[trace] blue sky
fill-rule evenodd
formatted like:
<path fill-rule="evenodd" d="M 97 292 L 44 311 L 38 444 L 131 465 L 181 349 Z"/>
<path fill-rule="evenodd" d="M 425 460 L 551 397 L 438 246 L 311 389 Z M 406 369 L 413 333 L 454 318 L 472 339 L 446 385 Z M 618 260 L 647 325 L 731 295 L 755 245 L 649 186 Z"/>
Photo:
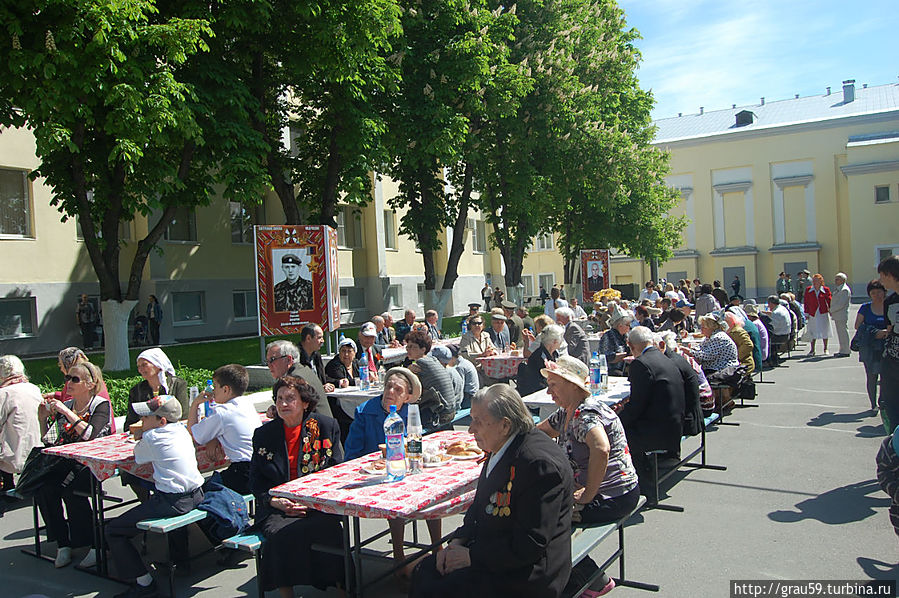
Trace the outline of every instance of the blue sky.
<path fill-rule="evenodd" d="M 618 0 L 626 13 L 628 25 L 637 29 L 644 38 L 637 43 L 644 59 L 638 74 L 642 88 L 652 90 L 656 100 L 654 119 L 698 112 L 701 105 L 706 111 L 759 103 L 761 96 L 770 101 L 825 93 L 826 86 L 840 91 L 843 79 L 855 79 L 858 87 L 865 83 L 872 86 L 899 82 L 899 2 L 895 0 L 745 1 L 725 0 Z"/>

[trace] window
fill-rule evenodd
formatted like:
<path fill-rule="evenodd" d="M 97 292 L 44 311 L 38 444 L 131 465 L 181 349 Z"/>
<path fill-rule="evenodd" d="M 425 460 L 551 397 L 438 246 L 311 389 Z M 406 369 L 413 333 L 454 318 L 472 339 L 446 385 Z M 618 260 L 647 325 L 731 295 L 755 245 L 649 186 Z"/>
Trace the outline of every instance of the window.
<path fill-rule="evenodd" d="M 340 206 L 337 212 L 337 220 L 338 246 L 344 248 L 362 248 L 362 216 L 360 211 L 350 206 Z"/>
<path fill-rule="evenodd" d="M 11 338 L 34 335 L 36 327 L 36 297 L 23 297 L 22 298 L 0 299 L 0 338 Z"/>
<path fill-rule="evenodd" d="M 553 249 L 553 240 L 552 233 L 544 233 L 544 234 L 537 236 L 535 241 L 536 251 L 545 251 Z"/>
<path fill-rule="evenodd" d="M 533 275 L 521 275 L 521 283 L 524 285 L 523 294 L 524 297 L 530 297 L 535 295 L 534 290 L 534 279 Z"/>
<path fill-rule="evenodd" d="M 196 219 L 195 211 L 191 208 L 183 207 L 176 208 L 174 219 L 167 229 L 164 235 L 165 240 L 169 241 L 188 242 L 197 242 Z"/>
<path fill-rule="evenodd" d="M 234 319 L 238 320 L 249 319 L 255 319 L 258 314 L 256 296 L 255 290 L 235 290 L 232 294 Z"/>
<path fill-rule="evenodd" d="M 340 307 L 341 311 L 346 311 L 364 309 L 365 307 L 365 296 L 364 289 L 354 287 L 340 288 Z"/>
<path fill-rule="evenodd" d="M 383 214 L 385 241 L 385 248 L 389 250 L 396 250 L 397 247 L 395 213 L 393 210 L 385 210 Z"/>
<path fill-rule="evenodd" d="M 402 303 L 401 300 L 402 296 L 401 287 L 398 285 L 390 285 L 388 290 L 387 305 L 388 309 L 393 309 L 402 307 Z"/>
<path fill-rule="evenodd" d="M 22 170 L 0 169 L 0 236 L 31 237 L 31 210 L 30 185 L 27 179 L 27 172 Z"/>
<path fill-rule="evenodd" d="M 239 202 L 229 202 L 232 244 L 253 244 L 253 225 L 257 223 L 255 207 L 249 207 Z"/>
<path fill-rule="evenodd" d="M 205 293 L 201 291 L 195 291 L 193 292 L 180 292 L 172 293 L 173 319 L 173 324 L 201 323 L 205 321 Z"/>
<path fill-rule="evenodd" d="M 418 305 L 423 306 L 426 304 L 426 300 L 427 292 L 425 284 L 419 283 L 417 286 Z"/>
<path fill-rule="evenodd" d="M 890 187 L 885 185 L 881 186 L 875 186 L 875 203 L 886 203 L 890 201 Z"/>
<path fill-rule="evenodd" d="M 880 264 L 883 260 L 893 255 L 899 255 L 899 245 L 895 246 L 881 246 L 876 248 L 877 256 L 877 263 L 875 266 Z"/>
<path fill-rule="evenodd" d="M 546 292 L 548 295 L 555 282 L 555 278 L 554 274 L 550 273 L 551 274 L 542 274 L 538 275 L 539 284 Z"/>
<path fill-rule="evenodd" d="M 468 220 L 468 226 L 471 230 L 472 250 L 475 253 L 486 253 L 487 249 L 486 230 L 485 222 L 481 220 L 470 218 Z"/>

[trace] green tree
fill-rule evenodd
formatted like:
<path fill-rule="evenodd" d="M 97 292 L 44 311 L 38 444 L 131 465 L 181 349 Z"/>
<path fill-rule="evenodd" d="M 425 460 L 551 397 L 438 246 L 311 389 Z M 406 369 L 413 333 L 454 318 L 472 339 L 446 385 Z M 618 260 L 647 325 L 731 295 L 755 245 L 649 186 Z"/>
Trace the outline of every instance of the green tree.
<path fill-rule="evenodd" d="M 32 129 L 41 165 L 31 176 L 44 178 L 54 193 L 52 202 L 66 218 L 78 216 L 86 248 L 99 282 L 106 343 L 106 369 L 119 370 L 128 368 L 127 320 L 138 299 L 142 274 L 148 255 L 171 222 L 178 207 L 208 204 L 215 184 L 224 185 L 226 195 L 243 199 L 257 195 L 260 188 L 259 139 L 249 124 L 245 93 L 229 93 L 229 70 L 213 61 L 189 62 L 208 49 L 213 14 L 207 11 L 202 19 L 162 13 L 155 3 L 140 0 L 93 2 L 32 0 L 0 3 L 0 12 L 9 42 L 0 45 L 0 124 Z M 124 288 L 121 283 L 119 225 L 140 214 L 151 218 L 148 235 L 137 241 Z"/>

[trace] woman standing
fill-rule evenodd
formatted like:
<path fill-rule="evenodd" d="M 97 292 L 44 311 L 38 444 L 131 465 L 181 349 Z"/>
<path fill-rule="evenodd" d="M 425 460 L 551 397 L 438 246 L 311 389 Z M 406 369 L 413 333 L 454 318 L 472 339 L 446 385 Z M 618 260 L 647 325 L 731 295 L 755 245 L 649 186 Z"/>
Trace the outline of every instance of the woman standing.
<path fill-rule="evenodd" d="M 146 310 L 146 316 L 149 323 L 150 343 L 154 345 L 159 345 L 159 334 L 160 326 L 163 316 L 162 309 L 155 295 L 150 295 L 148 304 Z"/>
<path fill-rule="evenodd" d="M 832 297 L 831 290 L 824 285 L 823 276 L 817 272 L 812 278 L 812 286 L 806 288 L 803 303 L 804 311 L 807 315 L 807 324 L 810 337 L 810 347 L 809 356 L 814 356 L 816 352 L 815 348 L 817 339 L 823 340 L 823 354 L 828 354 L 828 342 L 830 335 L 830 325 L 829 310 Z"/>
<path fill-rule="evenodd" d="M 884 344 L 884 340 L 887 335 L 884 311 L 884 300 L 886 296 L 886 290 L 879 280 L 875 279 L 867 284 L 867 293 L 871 300 L 860 307 L 855 323 L 855 330 L 865 329 L 856 338 L 860 338 L 859 349 L 859 361 L 863 363 L 866 374 L 866 387 L 872 410 L 876 412 L 878 403 L 878 384 L 880 375 Z"/>
<path fill-rule="evenodd" d="M 640 497 L 637 475 L 628 448 L 623 425 L 614 411 L 597 398 L 591 397 L 587 380 L 589 373 L 587 366 L 575 358 L 564 356 L 541 371 L 547 382 L 549 394 L 560 409 L 538 425 L 539 429 L 558 441 L 565 451 L 574 470 L 574 504 L 572 521 L 576 523 L 599 524 L 617 521 L 635 509 Z M 575 592 L 599 568 L 588 555 L 573 569 L 569 586 Z M 592 598 L 606 594 L 615 587 L 614 581 L 604 572 L 580 597 Z"/>
<path fill-rule="evenodd" d="M 35 498 L 47 527 L 48 540 L 56 540 L 58 547 L 55 565 L 59 569 L 71 563 L 72 549 L 93 545 L 93 518 L 89 500 L 91 471 L 86 467 L 77 465 L 73 460 L 73 467 L 56 483 L 47 483 L 37 491 Z M 88 362 L 73 366 L 65 377 L 68 391 L 72 398 L 63 402 L 55 398 L 48 399 L 39 409 L 39 418 L 43 423 L 41 432 L 45 433 L 50 426 L 57 430 L 57 444 L 87 441 L 110 434 L 111 409 L 109 401 L 97 394 L 103 380 L 101 370 L 93 364 Z M 81 567 L 91 567 L 97 562 L 93 547 L 81 562 Z"/>
<path fill-rule="evenodd" d="M 293 585 L 311 585 L 323 590 L 332 585 L 340 587 L 344 569 L 343 559 L 339 556 L 312 549 L 313 544 L 329 545 L 336 548 L 341 546 L 342 531 L 338 517 L 301 506 L 288 499 L 271 496 L 269 491 L 277 486 L 343 461 L 339 428 L 335 419 L 312 412 L 318 401 L 317 393 L 301 378 L 286 376 L 276 381 L 273 390 L 277 413 L 275 418 L 256 429 L 253 439 L 253 455 L 250 466 L 250 485 L 257 504 L 256 525 L 266 538 L 262 552 L 260 573 L 265 592 L 277 588 L 282 597 L 294 597 Z"/>

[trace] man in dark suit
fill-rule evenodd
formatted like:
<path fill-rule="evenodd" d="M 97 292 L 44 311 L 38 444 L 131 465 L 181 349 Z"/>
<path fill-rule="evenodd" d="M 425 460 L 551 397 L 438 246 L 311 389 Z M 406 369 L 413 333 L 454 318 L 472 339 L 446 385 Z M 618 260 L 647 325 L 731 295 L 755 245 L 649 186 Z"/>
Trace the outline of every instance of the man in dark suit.
<path fill-rule="evenodd" d="M 505 315 L 507 319 L 506 323 L 509 330 L 510 338 L 511 342 L 516 344 L 517 347 L 522 346 L 520 333 L 523 326 L 522 319 L 515 314 L 516 307 L 515 303 L 504 299 L 501 304 Z"/>
<path fill-rule="evenodd" d="M 571 309 L 567 307 L 555 309 L 555 316 L 557 323 L 565 329 L 564 335 L 564 339 L 567 345 L 567 351 L 569 355 L 578 359 L 590 368 L 590 358 L 589 345 L 586 334 L 580 326 L 572 323 L 573 313 Z"/>
<path fill-rule="evenodd" d="M 631 385 L 631 396 L 619 413 L 619 417 L 624 426 L 632 458 L 640 480 L 641 492 L 649 492 L 651 487 L 648 477 L 650 473 L 649 461 L 645 452 L 660 449 L 676 454 L 679 450 L 683 427 L 685 405 L 683 379 L 676 365 L 653 345 L 653 332 L 645 327 L 639 326 L 632 329 L 627 340 L 630 351 L 635 358 L 629 367 L 628 377 Z"/>
<path fill-rule="evenodd" d="M 587 288 L 588 292 L 596 292 L 602 290 L 604 287 L 604 281 L 599 262 L 592 262 L 590 265 L 591 273 L 587 280 Z"/>
<path fill-rule="evenodd" d="M 702 414 L 700 390 L 700 381 L 696 372 L 687 360 L 677 352 L 677 345 L 674 332 L 666 331 L 659 334 L 660 338 L 658 349 L 673 362 L 680 372 L 683 381 L 685 405 L 683 431 L 684 436 L 694 436 L 699 434 L 704 423 Z"/>
<path fill-rule="evenodd" d="M 573 473 L 565 452 L 548 436 L 535 428 L 530 414 L 516 391 L 507 385 L 498 384 L 479 391 L 472 401 L 470 430 L 487 457 L 480 474 L 474 499 L 464 518 L 463 525 L 455 531 L 446 549 L 426 558 L 415 571 L 410 596 L 414 598 L 456 598 L 463 596 L 534 598 L 558 598 L 570 576 L 571 564 L 570 528 L 573 496 Z"/>

